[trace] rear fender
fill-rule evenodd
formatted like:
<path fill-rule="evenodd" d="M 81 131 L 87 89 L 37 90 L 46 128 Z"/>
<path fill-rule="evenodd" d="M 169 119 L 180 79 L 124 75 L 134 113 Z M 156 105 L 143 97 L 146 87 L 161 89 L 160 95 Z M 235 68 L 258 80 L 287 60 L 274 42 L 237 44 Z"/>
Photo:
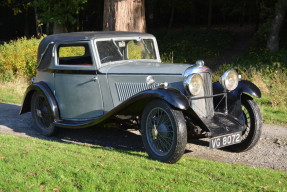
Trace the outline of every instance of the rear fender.
<path fill-rule="evenodd" d="M 20 112 L 20 114 L 23 114 L 31 111 L 31 102 L 33 94 L 37 91 L 38 91 L 42 92 L 45 96 L 50 106 L 54 116 L 54 121 L 58 121 L 60 118 L 58 107 L 56 100 L 52 92 L 48 86 L 43 82 L 38 82 L 40 83 L 35 83 L 29 86 L 26 91 L 25 94 Z"/>

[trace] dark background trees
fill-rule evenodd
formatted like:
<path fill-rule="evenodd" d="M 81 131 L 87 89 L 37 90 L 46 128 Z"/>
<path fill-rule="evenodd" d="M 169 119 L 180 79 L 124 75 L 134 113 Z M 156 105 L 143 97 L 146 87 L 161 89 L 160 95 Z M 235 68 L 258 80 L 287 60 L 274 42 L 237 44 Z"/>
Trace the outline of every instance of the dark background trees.
<path fill-rule="evenodd" d="M 272 51 L 279 50 L 280 32 L 286 30 L 286 21 L 285 17 L 286 7 L 286 0 L 256 0 L 252 1 L 246 0 L 237 1 L 223 0 L 210 0 L 206 1 L 198 0 L 98 0 L 63 0 L 59 1 L 55 0 L 1 0 L 4 1 L 0 6 L 0 41 L 13 39 L 23 36 L 35 36 L 43 33 L 46 34 L 69 31 L 111 30 L 151 31 L 159 28 L 168 30 L 184 28 L 188 26 L 199 27 L 205 27 L 209 29 L 214 27 L 236 25 L 243 27 L 249 25 L 254 26 L 254 33 L 256 33 L 259 41 L 265 42 L 265 46 Z"/>

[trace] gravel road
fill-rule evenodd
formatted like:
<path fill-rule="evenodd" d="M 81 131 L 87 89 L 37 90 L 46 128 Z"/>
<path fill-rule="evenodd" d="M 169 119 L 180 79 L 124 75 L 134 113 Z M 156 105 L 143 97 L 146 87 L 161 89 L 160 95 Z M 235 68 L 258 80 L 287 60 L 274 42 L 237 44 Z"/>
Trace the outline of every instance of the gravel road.
<path fill-rule="evenodd" d="M 120 149 L 126 149 L 131 150 L 144 151 L 144 149 L 139 132 L 137 131 L 126 131 L 118 129 L 105 128 L 92 128 L 76 130 L 60 129 L 55 137 L 43 137 L 31 128 L 31 114 L 29 113 L 19 116 L 18 114 L 21 107 L 17 105 L 0 103 L 0 134 L 4 133 L 9 134 L 27 137 L 31 137 L 62 142 L 69 142 L 87 145 L 97 145 L 107 147 L 114 147 Z M 232 163 L 249 165 L 249 166 L 283 170 L 287 172 L 287 126 L 282 126 L 264 125 L 261 138 L 258 144 L 252 150 L 242 153 L 233 153 L 222 150 L 208 149 L 208 140 L 206 139 L 189 141 L 189 142 L 186 148 L 185 156 L 196 157 L 217 161 Z"/>

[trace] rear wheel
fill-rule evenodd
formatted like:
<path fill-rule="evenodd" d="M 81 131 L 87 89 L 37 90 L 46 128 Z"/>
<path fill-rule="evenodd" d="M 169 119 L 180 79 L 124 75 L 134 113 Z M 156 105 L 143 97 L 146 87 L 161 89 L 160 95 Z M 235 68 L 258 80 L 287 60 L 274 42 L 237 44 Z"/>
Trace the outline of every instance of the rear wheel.
<path fill-rule="evenodd" d="M 50 106 L 45 95 L 42 92 L 38 91 L 33 94 L 31 102 L 31 110 L 33 121 L 33 127 L 41 133 L 42 135 L 47 136 L 51 136 L 55 133 L 56 129 L 54 125 L 53 124 L 54 119 L 52 111 Z"/>
<path fill-rule="evenodd" d="M 227 147 L 229 150 L 237 152 L 241 152 L 249 150 L 254 147 L 259 140 L 261 135 L 262 120 L 262 116 L 259 108 L 257 103 L 251 98 L 247 96 L 243 95 L 242 98 L 242 109 L 245 122 L 245 127 L 247 128 L 243 131 L 242 135 L 242 139 L 241 143 Z"/>
<path fill-rule="evenodd" d="M 187 141 L 187 133 L 185 120 L 183 115 L 181 111 L 176 110 L 172 109 L 170 105 L 165 102 L 161 100 L 154 100 L 146 106 L 143 112 L 142 117 L 141 125 L 142 131 L 142 136 L 143 142 L 147 152 L 152 159 L 168 163 L 174 163 L 178 161 L 184 153 Z"/>

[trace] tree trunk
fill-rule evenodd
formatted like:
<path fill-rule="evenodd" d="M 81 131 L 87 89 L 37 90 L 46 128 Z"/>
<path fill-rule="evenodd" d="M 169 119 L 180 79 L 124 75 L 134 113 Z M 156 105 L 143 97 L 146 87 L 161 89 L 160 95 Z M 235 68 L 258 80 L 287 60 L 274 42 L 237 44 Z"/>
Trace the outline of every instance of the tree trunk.
<path fill-rule="evenodd" d="M 210 29 L 212 24 L 212 11 L 213 5 L 212 7 L 213 1 L 214 0 L 209 0 L 208 16 L 208 29 Z"/>
<path fill-rule="evenodd" d="M 105 0 L 104 5 L 103 30 L 108 31 L 124 31 L 141 32 L 145 32 L 146 30 L 145 9 L 145 4 L 144 0 Z"/>
<path fill-rule="evenodd" d="M 275 52 L 279 50 L 279 34 L 284 18 L 286 12 L 287 4 L 287 0 L 278 0 L 275 7 L 275 17 L 272 23 L 271 27 L 270 34 L 267 40 L 267 47 L 270 51 L 271 52 Z"/>
<path fill-rule="evenodd" d="M 68 32 L 68 31 L 65 25 L 61 24 L 58 24 L 54 23 L 53 26 L 53 34 L 64 33 Z"/>
<path fill-rule="evenodd" d="M 175 0 L 172 0 L 171 5 L 171 15 L 169 20 L 168 29 L 169 31 L 171 29 L 173 22 L 174 18 L 175 6 Z"/>
<path fill-rule="evenodd" d="M 29 17 L 28 12 L 29 14 L 29 9 L 25 10 L 25 25 L 24 34 L 27 38 L 29 35 Z"/>
<path fill-rule="evenodd" d="M 35 23 L 36 35 L 37 33 L 36 37 L 40 38 L 42 34 L 41 35 L 41 31 L 39 27 L 40 26 L 38 16 L 37 8 L 35 6 L 34 9 L 35 19 Z"/>

